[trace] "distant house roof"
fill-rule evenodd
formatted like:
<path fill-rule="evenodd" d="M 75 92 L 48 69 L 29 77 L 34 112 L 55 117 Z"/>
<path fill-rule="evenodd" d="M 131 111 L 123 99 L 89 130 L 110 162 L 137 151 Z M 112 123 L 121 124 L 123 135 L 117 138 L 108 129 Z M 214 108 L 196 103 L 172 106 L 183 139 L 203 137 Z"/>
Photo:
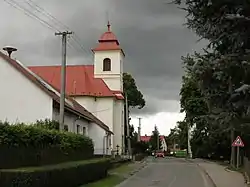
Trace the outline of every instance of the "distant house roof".
<path fill-rule="evenodd" d="M 118 91 L 113 91 L 109 89 L 109 88 L 103 80 L 103 79 L 94 77 L 94 65 L 71 65 L 66 67 L 66 93 L 70 96 L 83 96 L 106 97 L 115 97 L 116 99 L 123 100 L 124 98 L 122 92 Z M 61 70 L 61 66 L 34 66 L 32 67 L 28 67 L 30 70 L 42 78 L 56 89 L 59 91 L 60 89 Z"/>
<path fill-rule="evenodd" d="M 60 96 L 58 92 L 54 89 L 53 88 L 53 84 L 52 86 L 46 82 L 36 75 L 22 64 L 19 62 L 10 58 L 6 55 L 0 51 L 0 57 L 10 64 L 17 70 L 41 89 L 46 93 L 56 102 L 60 104 Z M 66 95 L 65 105 L 65 109 L 82 117 L 90 121 L 95 123 L 103 129 L 107 131 L 108 132 L 114 134 L 108 129 L 110 128 L 106 125 L 91 113 L 88 111 L 82 106 L 79 103 L 67 96 Z"/>
<path fill-rule="evenodd" d="M 151 138 L 151 136 L 148 136 L 144 135 L 146 136 L 142 136 L 141 135 L 140 140 L 145 142 L 149 142 Z M 164 136 L 162 135 L 160 135 L 160 139 L 163 140 L 164 138 Z"/>

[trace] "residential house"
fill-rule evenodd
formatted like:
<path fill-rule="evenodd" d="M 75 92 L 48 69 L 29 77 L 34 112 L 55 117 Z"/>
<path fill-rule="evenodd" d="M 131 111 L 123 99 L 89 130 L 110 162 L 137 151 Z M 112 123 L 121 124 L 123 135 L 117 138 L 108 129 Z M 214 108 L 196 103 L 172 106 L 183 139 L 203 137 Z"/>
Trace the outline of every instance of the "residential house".
<path fill-rule="evenodd" d="M 167 151 L 167 144 L 164 136 L 162 135 L 159 136 L 160 140 L 160 147 L 162 151 Z M 144 135 L 146 136 L 142 136 L 141 135 L 140 140 L 144 142 L 149 142 L 151 138 L 151 136 Z"/>
<path fill-rule="evenodd" d="M 36 120 L 45 120 L 43 119 L 59 120 L 59 111 L 60 93 L 45 81 L 43 80 L 27 68 L 18 61 L 12 59 L 0 51 L 0 85 L 1 89 L 0 94 L 0 121 L 7 121 L 11 123 L 23 122 L 28 124 L 36 122 Z M 94 154 L 110 154 L 110 145 L 111 135 L 113 134 L 112 130 L 94 115 L 73 99 L 68 97 L 65 100 L 65 129 L 67 129 L 71 132 L 82 134 L 90 137 L 94 142 Z"/>

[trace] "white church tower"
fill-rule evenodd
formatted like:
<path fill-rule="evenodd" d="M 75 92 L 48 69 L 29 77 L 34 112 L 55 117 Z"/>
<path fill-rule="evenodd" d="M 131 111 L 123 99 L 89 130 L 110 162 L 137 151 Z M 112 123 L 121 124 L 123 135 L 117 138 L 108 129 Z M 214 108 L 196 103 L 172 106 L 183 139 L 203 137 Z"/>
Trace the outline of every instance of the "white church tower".
<path fill-rule="evenodd" d="M 104 33 L 103 33 L 98 41 L 97 47 L 92 50 L 94 54 L 94 78 L 101 78 L 106 84 L 110 90 L 118 92 L 123 93 L 123 66 L 125 55 L 121 47 L 117 38 L 113 32 L 112 32 L 110 27 L 110 23 L 108 21 L 107 28 L 108 30 Z M 115 150 L 119 149 L 119 153 L 122 153 L 124 150 L 124 142 L 125 138 L 124 133 L 124 99 L 117 99 L 116 97 L 110 99 L 110 101 L 103 102 L 102 106 L 104 106 L 107 108 L 112 108 L 112 115 L 104 114 L 99 118 L 104 121 L 107 120 L 107 124 L 109 125 L 112 130 L 114 134 L 112 141 L 112 149 Z"/>
<path fill-rule="evenodd" d="M 97 47 L 92 50 L 94 53 L 94 74 L 95 78 L 102 78 L 111 90 L 124 92 L 123 91 L 123 83 L 122 79 L 123 69 L 123 63 L 125 55 L 121 47 L 117 38 L 110 28 L 110 24 L 108 21 L 108 31 L 103 34 L 102 35 L 99 40 Z"/>

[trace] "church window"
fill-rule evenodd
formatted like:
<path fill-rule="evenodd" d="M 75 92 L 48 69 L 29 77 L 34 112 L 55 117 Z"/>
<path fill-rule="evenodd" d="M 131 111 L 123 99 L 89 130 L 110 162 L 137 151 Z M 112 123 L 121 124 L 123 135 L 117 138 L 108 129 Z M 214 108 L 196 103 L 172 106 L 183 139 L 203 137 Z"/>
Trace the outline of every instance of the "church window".
<path fill-rule="evenodd" d="M 111 59 L 109 58 L 105 58 L 103 61 L 103 71 L 111 71 Z"/>

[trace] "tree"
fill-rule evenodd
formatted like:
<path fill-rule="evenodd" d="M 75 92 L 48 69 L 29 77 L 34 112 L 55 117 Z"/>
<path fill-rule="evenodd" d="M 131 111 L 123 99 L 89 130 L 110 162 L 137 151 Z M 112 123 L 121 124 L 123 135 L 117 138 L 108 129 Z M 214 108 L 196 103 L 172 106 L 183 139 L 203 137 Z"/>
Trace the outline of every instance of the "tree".
<path fill-rule="evenodd" d="M 160 149 L 160 144 L 161 140 L 160 139 L 159 132 L 156 126 L 155 125 L 154 131 L 153 129 L 152 134 L 150 138 L 149 145 L 150 145 L 152 150 L 158 150 L 158 144 L 159 142 L 159 147 Z"/>
<path fill-rule="evenodd" d="M 145 99 L 143 98 L 143 94 L 139 91 L 136 85 L 136 81 L 135 80 L 132 76 L 131 74 L 127 73 L 123 73 L 123 85 L 124 93 L 128 94 L 127 95 L 129 108 L 130 107 L 137 107 L 138 109 L 142 109 L 145 105 Z"/>
<path fill-rule="evenodd" d="M 243 125 L 247 130 L 247 126 L 243 123 L 249 123 L 249 94 L 250 55 L 249 51 L 250 47 L 250 27 L 248 26 L 250 22 L 250 3 L 246 0 L 241 0 L 237 1 L 231 0 L 210 1 L 204 0 L 176 0 L 176 4 L 185 3 L 184 9 L 187 13 L 187 26 L 195 32 L 199 36 L 208 40 L 210 43 L 207 47 L 208 51 L 204 51 L 204 55 L 195 53 L 192 59 L 195 62 L 192 67 L 192 76 L 196 82 L 208 109 L 207 114 L 198 117 L 194 116 L 186 116 L 189 121 L 190 118 L 200 121 L 200 126 L 195 128 L 200 130 L 205 127 L 210 139 L 210 144 L 215 138 L 221 142 L 226 139 L 231 131 L 231 141 L 222 147 L 226 148 L 230 144 L 235 137 L 234 133 L 236 129 L 243 129 L 240 133 L 244 134 Z M 234 149 L 232 149 L 231 158 L 231 163 L 233 163 L 234 157 Z M 200 137 L 197 132 L 194 137 Z"/>
<path fill-rule="evenodd" d="M 139 109 L 142 109 L 145 105 L 145 99 L 143 98 L 143 94 L 139 91 L 136 85 L 136 82 L 132 75 L 127 73 L 123 73 L 123 93 L 127 95 L 128 105 L 128 113 L 130 113 L 130 107 L 135 107 Z M 125 139 L 125 147 L 127 150 L 128 144 L 127 140 L 129 137 L 132 141 L 132 139 L 136 139 L 137 141 L 137 135 L 133 134 L 130 133 L 130 136 L 127 135 L 127 125 L 124 125 L 124 130 L 126 138 Z M 126 113 L 126 105 L 124 105 L 125 116 L 124 118 L 125 124 L 127 124 Z M 130 132 L 132 132 L 135 130 L 131 128 L 130 128 Z M 129 128 L 133 126 L 130 126 L 130 119 L 129 117 Z M 129 116 L 129 114 L 127 115 Z"/>

